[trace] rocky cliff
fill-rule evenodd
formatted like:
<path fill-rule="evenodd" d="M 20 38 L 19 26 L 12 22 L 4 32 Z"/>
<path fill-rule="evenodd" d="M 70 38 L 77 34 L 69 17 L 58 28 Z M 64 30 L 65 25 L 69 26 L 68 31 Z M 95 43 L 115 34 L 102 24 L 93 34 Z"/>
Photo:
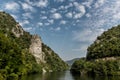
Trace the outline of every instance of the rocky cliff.
<path fill-rule="evenodd" d="M 28 32 L 24 31 L 22 27 L 15 21 L 13 17 L 12 17 L 8 14 L 4 12 L 0 12 L 0 56 L 0 78 L 6 76 L 7 78 L 12 77 L 18 77 L 18 76 L 31 73 L 51 71 L 58 71 L 64 70 L 68 68 L 68 66 L 53 50 L 49 47 L 43 43 L 40 37 L 41 36 L 36 35 L 32 35 Z"/>
<path fill-rule="evenodd" d="M 31 43 L 29 48 L 30 54 L 31 52 L 34 56 L 38 64 L 41 62 L 43 63 L 47 62 L 45 60 L 45 55 L 42 51 L 42 43 L 41 38 L 37 35 L 33 35 L 31 39 Z"/>
<path fill-rule="evenodd" d="M 24 34 L 24 31 L 22 27 L 18 24 L 16 24 L 16 26 L 12 28 L 12 32 L 15 36 L 19 38 L 21 35 L 24 35 L 23 32 Z"/>

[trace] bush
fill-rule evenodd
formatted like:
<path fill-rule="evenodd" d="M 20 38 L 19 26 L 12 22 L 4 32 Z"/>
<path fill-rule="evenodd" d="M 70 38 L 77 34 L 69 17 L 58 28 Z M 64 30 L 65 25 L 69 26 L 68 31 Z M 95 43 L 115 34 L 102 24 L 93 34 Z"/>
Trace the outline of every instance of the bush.
<path fill-rule="evenodd" d="M 7 80 L 18 80 L 18 75 L 14 73 L 12 73 L 8 76 Z"/>
<path fill-rule="evenodd" d="M 0 73 L 0 80 L 5 80 L 4 76 Z"/>

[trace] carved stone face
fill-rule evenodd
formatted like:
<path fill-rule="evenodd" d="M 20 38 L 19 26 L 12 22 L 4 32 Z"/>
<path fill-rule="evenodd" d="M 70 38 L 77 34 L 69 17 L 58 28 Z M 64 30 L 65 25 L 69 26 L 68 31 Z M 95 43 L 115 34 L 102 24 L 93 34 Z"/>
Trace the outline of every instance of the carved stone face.
<path fill-rule="evenodd" d="M 42 52 L 42 42 L 39 36 L 37 35 L 33 35 L 31 40 L 31 44 L 29 49 L 30 53 L 32 53 L 34 56 L 37 62 L 38 63 L 43 62 L 44 63 L 45 62 L 44 58 L 45 54 L 43 53 Z"/>

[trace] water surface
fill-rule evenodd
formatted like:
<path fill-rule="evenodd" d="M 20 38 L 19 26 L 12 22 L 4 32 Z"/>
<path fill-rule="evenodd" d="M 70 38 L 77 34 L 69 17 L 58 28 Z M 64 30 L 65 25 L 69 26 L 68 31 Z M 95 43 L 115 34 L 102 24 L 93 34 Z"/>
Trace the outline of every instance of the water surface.
<path fill-rule="evenodd" d="M 120 80 L 120 76 L 108 77 L 100 76 L 98 77 L 86 76 L 74 75 L 69 72 L 71 71 L 66 71 L 62 72 L 54 72 L 42 74 L 36 74 L 22 77 L 22 79 L 20 80 Z"/>

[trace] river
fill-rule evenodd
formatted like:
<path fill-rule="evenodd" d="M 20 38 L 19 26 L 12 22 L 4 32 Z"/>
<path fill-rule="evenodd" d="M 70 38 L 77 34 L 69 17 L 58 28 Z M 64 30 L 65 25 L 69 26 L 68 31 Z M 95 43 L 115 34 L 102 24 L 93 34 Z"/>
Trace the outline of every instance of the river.
<path fill-rule="evenodd" d="M 71 74 L 70 71 L 66 71 L 62 72 L 55 72 L 47 73 L 40 75 L 42 74 L 37 74 L 21 77 L 23 78 L 19 80 L 120 80 L 120 76 L 109 77 L 105 77 L 101 76 L 97 77 L 86 76 L 74 75 Z"/>

